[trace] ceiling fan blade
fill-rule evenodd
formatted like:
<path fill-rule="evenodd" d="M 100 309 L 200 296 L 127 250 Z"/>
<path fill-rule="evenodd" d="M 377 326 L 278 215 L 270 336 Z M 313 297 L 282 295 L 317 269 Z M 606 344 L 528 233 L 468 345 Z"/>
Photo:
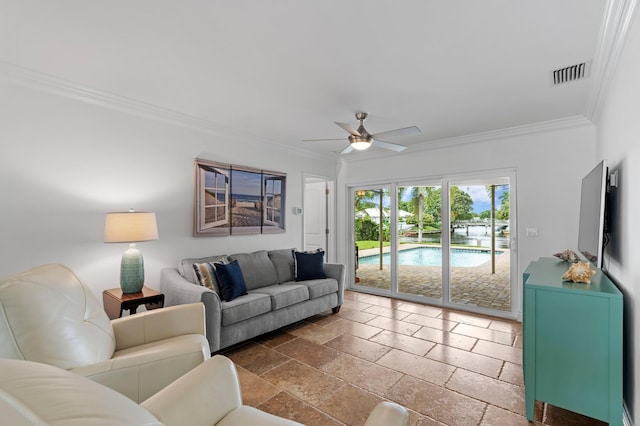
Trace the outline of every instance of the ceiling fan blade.
<path fill-rule="evenodd" d="M 358 136 L 362 136 L 361 135 L 358 131 L 348 124 L 347 123 L 335 122 L 334 123 L 339 126 L 352 135 Z"/>
<path fill-rule="evenodd" d="M 393 130 L 378 133 L 371 135 L 375 139 L 382 139 L 419 134 L 421 133 L 420 129 L 414 125 L 409 127 L 401 128 Z"/>
<path fill-rule="evenodd" d="M 388 142 L 379 140 L 377 139 L 373 139 L 372 141 L 372 145 L 382 148 L 398 152 L 400 152 L 406 149 L 407 148 L 406 146 Z"/>
<path fill-rule="evenodd" d="M 333 139 L 328 139 L 325 138 L 321 139 L 305 139 L 301 141 L 304 142 L 320 142 L 337 141 L 345 141 L 345 138 Z"/>
<path fill-rule="evenodd" d="M 346 147 L 343 151 L 340 152 L 341 156 L 343 154 L 347 154 L 353 151 L 354 149 L 351 144 L 350 145 Z"/>

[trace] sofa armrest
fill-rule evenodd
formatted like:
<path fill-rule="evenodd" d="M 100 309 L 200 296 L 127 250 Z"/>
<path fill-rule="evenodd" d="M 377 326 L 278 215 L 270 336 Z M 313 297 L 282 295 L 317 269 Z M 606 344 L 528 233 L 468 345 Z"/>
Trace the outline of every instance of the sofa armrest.
<path fill-rule="evenodd" d="M 338 306 L 342 305 L 344 300 L 345 280 L 345 268 L 343 264 L 339 264 L 325 263 L 324 267 L 325 275 L 329 278 L 333 278 L 337 280 L 338 284 Z"/>
<path fill-rule="evenodd" d="M 234 364 L 227 357 L 216 355 L 144 401 L 141 405 L 167 426 L 184 424 L 187 418 L 190 425 L 214 425 L 231 412 L 242 405 L 242 399 L 239 381 Z"/>
<path fill-rule="evenodd" d="M 205 335 L 205 309 L 203 303 L 190 304 L 170 307 L 149 311 L 112 320 L 116 346 L 116 351 L 187 334 L 196 334 Z"/>
<path fill-rule="evenodd" d="M 194 284 L 188 281 L 180 275 L 177 269 L 173 268 L 165 268 L 161 270 L 160 285 L 160 290 L 165 296 L 165 306 L 171 306 L 198 302 L 202 302 L 202 294 L 209 292 L 213 291 L 206 287 Z"/>
<path fill-rule="evenodd" d="M 162 426 L 162 424 L 134 401 L 122 394 L 78 375 L 50 365 L 28 361 L 12 359 L 0 359 L 0 416 L 4 425 L 84 425 L 98 424 L 105 425 L 129 425 Z"/>
<path fill-rule="evenodd" d="M 395 403 L 384 401 L 376 405 L 370 414 L 364 426 L 407 426 L 409 423 L 409 414 L 405 408 Z"/>
<path fill-rule="evenodd" d="M 208 288 L 198 285 L 192 283 L 183 278 L 175 268 L 166 268 L 161 270 L 160 288 L 165 297 L 165 306 L 171 306 L 198 302 L 202 302 L 205 307 L 205 313 L 206 335 L 210 345 L 211 353 L 220 349 L 220 331 L 222 320 L 222 307 L 220 299 L 217 293 Z"/>

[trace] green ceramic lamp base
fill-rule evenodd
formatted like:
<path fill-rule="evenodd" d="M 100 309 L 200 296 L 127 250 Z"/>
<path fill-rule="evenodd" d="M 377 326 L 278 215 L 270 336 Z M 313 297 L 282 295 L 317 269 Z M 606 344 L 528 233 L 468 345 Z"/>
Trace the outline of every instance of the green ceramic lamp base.
<path fill-rule="evenodd" d="M 120 281 L 120 285 L 123 293 L 127 294 L 140 292 L 144 284 L 144 265 L 143 258 L 140 252 L 136 247 L 136 245 L 132 243 L 127 251 L 123 254 L 121 262 Z"/>

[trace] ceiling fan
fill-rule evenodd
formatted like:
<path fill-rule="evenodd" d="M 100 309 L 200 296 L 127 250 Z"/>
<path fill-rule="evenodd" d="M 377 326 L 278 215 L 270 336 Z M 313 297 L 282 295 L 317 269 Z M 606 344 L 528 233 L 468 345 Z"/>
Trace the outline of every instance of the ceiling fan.
<path fill-rule="evenodd" d="M 363 150 L 368 149 L 371 145 L 398 152 L 405 150 L 406 146 L 385 141 L 381 139 L 387 138 L 412 135 L 421 133 L 420 129 L 415 126 L 406 127 L 378 133 L 371 134 L 365 129 L 363 124 L 369 114 L 363 112 L 358 112 L 354 115 L 360 122 L 359 128 L 355 129 L 347 123 L 335 122 L 335 124 L 347 131 L 350 135 L 348 137 L 350 145 L 343 150 L 340 154 L 346 154 L 356 150 Z M 344 139 L 309 139 L 303 141 L 308 142 L 325 141 L 342 140 Z"/>

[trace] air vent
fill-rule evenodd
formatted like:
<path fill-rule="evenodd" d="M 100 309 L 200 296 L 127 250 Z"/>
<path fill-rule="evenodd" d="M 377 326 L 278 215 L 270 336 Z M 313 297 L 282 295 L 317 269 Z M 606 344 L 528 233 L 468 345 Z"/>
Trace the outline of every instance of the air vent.
<path fill-rule="evenodd" d="M 553 84 L 557 85 L 574 81 L 582 79 L 588 76 L 588 66 L 590 63 L 590 61 L 578 64 L 569 66 L 559 69 L 553 71 Z"/>

